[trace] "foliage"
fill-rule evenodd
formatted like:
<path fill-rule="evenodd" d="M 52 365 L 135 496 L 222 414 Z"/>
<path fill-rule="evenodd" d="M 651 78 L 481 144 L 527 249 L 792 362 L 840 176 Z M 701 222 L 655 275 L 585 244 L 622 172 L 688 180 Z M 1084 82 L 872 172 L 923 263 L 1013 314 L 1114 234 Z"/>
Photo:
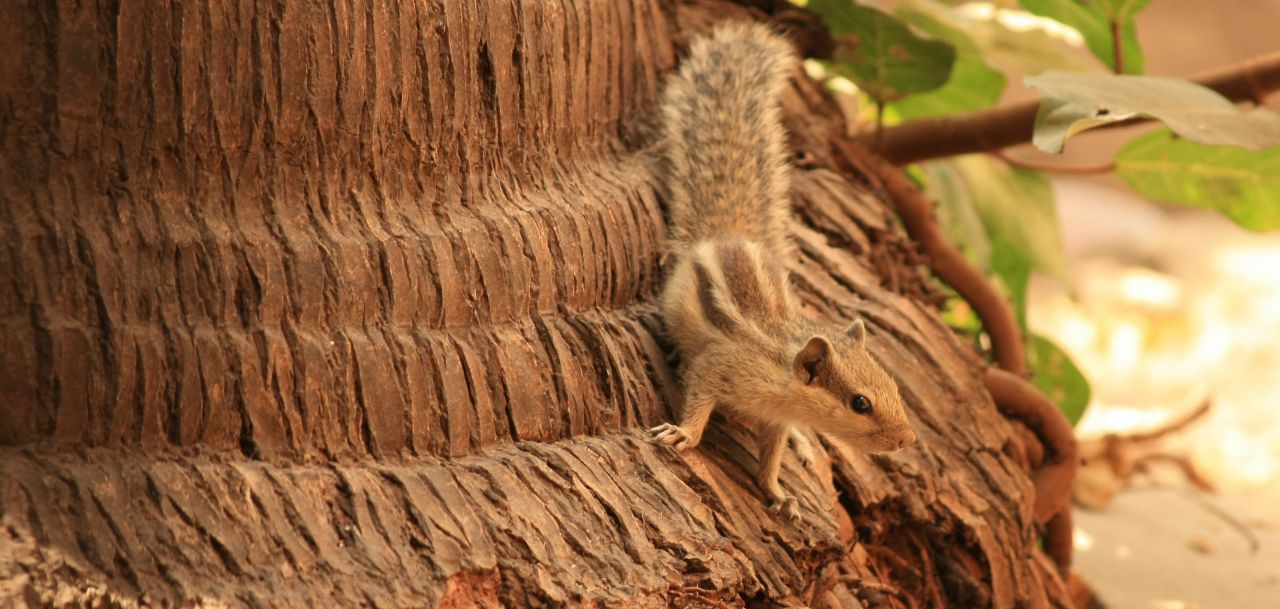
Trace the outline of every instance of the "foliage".
<path fill-rule="evenodd" d="M 993 267 L 993 243 L 998 240 L 1022 254 L 1031 268 L 1067 282 L 1067 268 L 1053 196 L 1047 178 L 1039 173 L 1010 167 L 984 155 L 967 155 L 925 165 L 925 191 L 939 202 L 938 214 L 944 228 L 972 262 L 983 268 Z"/>
<path fill-rule="evenodd" d="M 1035 372 L 1032 382 L 1062 410 L 1073 426 L 1082 418 L 1091 397 L 1091 388 L 1083 374 L 1069 357 L 1055 344 L 1039 334 L 1030 334 L 1029 365 Z"/>
<path fill-rule="evenodd" d="M 1029 282 L 1033 269 L 1067 282 L 1066 265 L 1053 197 L 1047 179 L 1038 173 L 1008 167 L 982 155 L 970 155 L 927 164 L 923 172 L 926 191 L 939 202 L 938 215 L 942 227 L 973 263 L 988 270 L 1009 299 L 1027 342 L 1028 364 L 1035 373 L 1033 382 L 1056 402 L 1074 424 L 1082 415 L 1091 393 L 1088 382 L 1069 357 L 1048 339 L 1028 331 L 1026 317 Z M 977 320 L 964 309 L 952 309 L 949 321 L 969 331 Z"/>
<path fill-rule="evenodd" d="M 997 237 L 993 242 L 990 270 L 994 275 L 1010 300 L 1019 325 L 1025 336 L 1027 331 L 1026 314 L 1028 290 L 1033 266 L 1029 256 L 1021 249 L 1004 239 Z"/>
<path fill-rule="evenodd" d="M 1120 42 L 1124 74 L 1143 74 L 1145 65 L 1145 59 L 1140 47 L 1133 18 L 1150 0 L 1103 0 L 1096 2 L 1085 0 L 1021 0 L 1021 5 L 1029 12 L 1058 21 L 1079 31 L 1090 51 L 1110 69 L 1116 72 L 1115 57 L 1115 43 L 1112 30 L 1112 21 L 1117 22 L 1121 34 Z"/>
<path fill-rule="evenodd" d="M 1100 75 L 1051 71 L 1025 79 L 1026 84 L 1039 90 L 1045 98 L 1038 113 L 1033 143 L 1040 149 L 1052 153 L 1061 152 L 1067 137 L 1093 127 L 1129 120 L 1137 116 L 1148 116 L 1164 122 L 1180 136 L 1203 144 L 1237 146 L 1257 150 L 1280 142 L 1280 114 L 1262 110 L 1242 111 L 1221 95 L 1203 86 L 1172 78 Z"/>
<path fill-rule="evenodd" d="M 1138 43 L 1136 17 L 1152 0 L 1008 0 L 979 10 L 958 0 L 895 0 L 893 16 L 854 0 L 794 0 L 822 16 L 838 43 L 827 72 L 847 77 L 884 110 L 882 117 L 890 121 L 952 116 L 993 107 L 1005 91 L 1009 69 L 1030 75 L 1024 82 L 1044 95 L 1033 134 L 1033 143 L 1045 152 L 1060 153 L 1068 138 L 1086 130 L 1141 117 L 1155 118 L 1170 128 L 1133 139 L 1114 159 L 1114 172 L 1140 195 L 1166 202 L 1215 210 L 1251 230 L 1280 230 L 1280 115 L 1262 110 L 1243 111 L 1214 91 L 1187 81 L 1141 76 L 1146 60 Z M 1010 301 L 1026 341 L 1028 362 L 1036 385 L 1058 404 L 1073 423 L 1079 420 L 1091 396 L 1088 381 L 1058 345 L 1026 329 L 1027 290 L 1032 272 L 1070 283 L 1051 187 L 1042 173 L 1011 167 L 1004 158 L 974 154 L 908 167 L 908 172 L 936 202 L 940 227 L 972 263 L 989 274 Z M 1115 74 L 1101 73 L 1063 52 L 1067 43 L 1055 34 L 1073 29 L 1096 58 Z M 943 315 L 958 331 L 978 337 L 980 321 L 964 302 L 955 298 Z M 1010 27 L 1010 14 L 1018 21 L 1045 24 L 1043 30 Z M 1017 3 L 1026 13 L 1009 8 Z"/>
<path fill-rule="evenodd" d="M 1135 191 L 1149 198 L 1175 204 L 1212 209 L 1225 215 L 1244 228 L 1257 231 L 1280 229 L 1280 145 L 1257 152 L 1228 146 L 1210 146 L 1178 138 L 1169 130 L 1159 130 L 1133 140 L 1115 156 L 1116 173 Z"/>
<path fill-rule="evenodd" d="M 1027 74 L 1049 69 L 1080 71 L 1089 70 L 1089 64 L 1075 57 L 1059 28 L 1051 32 L 1047 27 L 1056 22 L 1048 20 L 1029 21 L 1026 14 L 994 8 L 989 11 L 964 10 L 969 6 L 957 7 L 949 6 L 938 0 L 901 0 L 897 16 L 925 32 L 956 45 L 962 57 L 967 49 L 959 42 L 929 28 L 926 24 L 917 21 L 919 15 L 947 26 L 965 38 L 986 64 L 1001 70 Z M 1022 23 L 1016 30 L 1009 26 L 1009 16 Z"/>
<path fill-rule="evenodd" d="M 896 13 L 899 18 L 927 33 L 954 46 L 956 53 L 955 62 L 949 79 L 945 85 L 937 89 L 901 100 L 891 105 L 896 115 L 904 119 L 944 115 L 992 107 L 1003 93 L 1007 80 L 1003 73 L 985 64 L 978 46 L 962 30 L 927 13 L 911 8 L 902 8 Z"/>
<path fill-rule="evenodd" d="M 877 9 L 854 4 L 848 0 L 810 0 L 807 5 L 809 9 L 822 16 L 837 42 L 832 67 L 835 73 L 850 79 L 879 103 L 897 100 L 908 95 L 936 89 L 948 81 L 955 58 L 955 49 L 947 43 L 918 36 L 899 20 Z"/>

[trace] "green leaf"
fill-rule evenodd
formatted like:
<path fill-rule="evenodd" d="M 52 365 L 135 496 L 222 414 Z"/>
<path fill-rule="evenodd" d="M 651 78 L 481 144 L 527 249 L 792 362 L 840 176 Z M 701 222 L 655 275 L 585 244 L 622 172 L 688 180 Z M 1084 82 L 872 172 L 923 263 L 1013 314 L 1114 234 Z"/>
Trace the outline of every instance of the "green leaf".
<path fill-rule="evenodd" d="M 925 166 L 946 165 L 946 169 L 933 168 L 931 177 L 947 172 L 953 173 L 951 177 L 943 176 L 931 180 L 926 192 L 940 201 L 939 213 L 948 208 L 959 210 L 970 204 L 980 219 L 985 233 L 992 243 L 1002 239 L 1010 246 L 1024 253 L 1033 269 L 1047 274 L 1067 283 L 1069 278 L 1053 195 L 1047 179 L 1040 173 L 1012 168 L 985 155 L 965 155 Z M 943 228 L 953 240 L 957 237 L 944 221 Z M 975 263 L 988 268 L 987 261 L 979 259 Z M 947 180 L 955 181 L 955 185 L 948 185 Z"/>
<path fill-rule="evenodd" d="M 1212 209 L 1222 213 L 1244 228 L 1257 231 L 1280 229 L 1280 146 L 1260 151 L 1251 151 L 1233 147 L 1208 146 L 1177 138 L 1167 130 L 1160 130 L 1132 140 L 1115 156 L 1116 174 L 1137 192 L 1146 197 L 1180 205 Z"/>
<path fill-rule="evenodd" d="M 1054 401 L 1073 425 L 1079 421 L 1090 399 L 1090 388 L 1086 379 L 1069 357 L 1050 341 L 1039 335 L 1028 333 L 1026 319 L 1028 288 L 1033 262 L 1024 245 L 1017 245 L 1002 236 L 992 236 L 987 243 L 985 232 L 979 230 L 980 237 L 967 233 L 962 240 L 980 240 L 987 245 L 989 257 L 984 265 L 994 275 L 1010 300 L 1019 325 L 1028 339 L 1028 363 L 1034 374 L 1033 383 Z M 1001 167 L 983 157 L 963 158 L 971 167 L 955 167 L 955 161 L 929 163 L 924 166 L 927 192 L 939 197 L 939 220 L 945 218 L 943 211 L 950 208 L 953 212 L 964 209 L 994 191 L 1033 191 L 1041 187 L 1028 184 L 1015 186 L 1003 185 L 991 189 L 991 184 L 1007 180 L 1013 182 L 1025 179 L 1044 179 L 1037 174 L 1019 177 L 1014 169 L 1008 172 L 1016 177 L 1001 176 Z M 980 326 L 980 322 L 969 307 L 960 298 L 951 298 L 943 316 L 948 325 L 966 334 L 974 334 Z M 955 239 L 955 225 L 943 222 L 942 226 L 950 238 Z M 992 227 L 999 232 L 1008 228 L 998 224 Z M 971 184 L 978 189 L 971 193 L 965 187 Z M 973 228 L 967 223 L 958 223 L 971 232 Z M 1053 237 L 1058 242 L 1055 221 Z M 995 199 L 1007 201 L 1004 196 L 998 195 Z"/>
<path fill-rule="evenodd" d="M 1034 29 L 1025 31 L 1011 30 L 998 21 L 991 21 L 976 30 L 974 36 L 984 55 L 992 64 L 1005 70 L 1028 74 L 1032 74 L 1051 69 L 1075 71 L 1087 71 L 1093 68 L 1091 64 L 1077 57 L 1072 46 L 1065 41 L 1053 37 L 1044 31 Z"/>
<path fill-rule="evenodd" d="M 982 329 L 981 321 L 966 301 L 957 295 L 944 284 L 940 284 L 940 289 L 948 295 L 947 299 L 941 314 L 942 321 L 949 327 L 972 340 L 975 349 L 981 350 L 980 336 Z"/>
<path fill-rule="evenodd" d="M 897 14 L 917 28 L 953 44 L 957 48 L 959 61 L 971 53 L 989 65 L 1003 70 L 1031 74 L 1050 69 L 1088 71 L 1091 65 L 1075 58 L 1071 45 L 1042 28 L 1012 29 L 994 13 L 985 14 L 958 10 L 937 0 L 902 0 Z M 915 15 L 921 15 L 961 34 L 963 41 L 949 37 L 930 27 Z"/>
<path fill-rule="evenodd" d="M 1017 321 L 1024 334 L 1027 330 L 1026 315 L 1028 290 L 1032 266 L 1031 261 L 1025 252 L 1003 238 L 993 239 L 990 269 L 1006 291 L 1014 310 Z"/>
<path fill-rule="evenodd" d="M 958 53 L 949 79 L 945 85 L 935 90 L 911 96 L 891 105 L 894 112 L 903 119 L 910 119 L 959 113 L 984 109 L 992 106 L 998 101 L 1006 85 L 1006 79 L 1003 74 L 984 63 L 977 47 L 965 33 L 922 12 L 904 9 L 896 13 L 900 18 L 925 32 L 953 45 Z"/>
<path fill-rule="evenodd" d="M 1140 116 L 1148 116 L 1162 121 L 1182 137 L 1204 144 L 1239 146 L 1256 150 L 1280 143 L 1280 114 L 1260 109 L 1241 111 L 1230 101 L 1208 88 L 1185 81 L 1162 77 L 1097 75 L 1050 71 L 1023 81 L 1045 96 L 1037 116 L 1033 142 L 1039 149 L 1052 153 L 1060 152 L 1067 138 L 1083 130 Z"/>
<path fill-rule="evenodd" d="M 1101 0 L 1101 4 L 1104 12 L 1112 18 L 1124 23 L 1131 21 L 1135 15 L 1149 4 L 1151 0 Z"/>
<path fill-rule="evenodd" d="M 1047 178 L 1041 173 L 1014 168 L 982 155 L 970 155 L 956 160 L 968 177 L 970 183 L 979 187 L 974 193 L 977 210 L 992 241 L 1002 240 L 1024 254 L 1032 269 L 1045 273 L 1065 283 L 1069 283 L 1066 259 L 1053 193 Z"/>
<path fill-rule="evenodd" d="M 1110 23 L 1111 19 L 1105 8 L 1074 0 L 1021 0 L 1021 5 L 1029 12 L 1058 21 L 1079 31 L 1091 52 L 1113 71 L 1115 67 L 1113 42 Z M 1143 74 L 1145 61 L 1137 38 L 1135 25 L 1131 19 L 1119 19 L 1122 25 L 1121 34 L 1124 74 Z M 1145 5 L 1145 0 L 1127 2 L 1134 13 Z"/>
<path fill-rule="evenodd" d="M 1033 384 L 1054 402 L 1073 426 L 1080 421 L 1091 398 L 1091 390 L 1087 380 L 1071 359 L 1055 344 L 1041 335 L 1030 334 L 1028 354 L 1030 368 L 1033 372 Z"/>
<path fill-rule="evenodd" d="M 908 97 L 893 104 L 894 111 L 904 120 L 948 115 L 985 109 L 994 105 L 998 100 L 1006 84 L 1006 78 L 1002 73 L 990 68 L 979 60 L 962 56 L 957 59 L 950 79 L 946 85 L 936 90 Z"/>
<path fill-rule="evenodd" d="M 883 103 L 896 100 L 911 94 L 937 89 L 948 81 L 955 59 L 955 50 L 949 43 L 919 37 L 898 19 L 876 9 L 857 5 L 850 0 L 809 0 L 807 8 L 821 16 L 836 40 L 832 66 L 835 72 L 850 79 L 875 99 Z"/>
<path fill-rule="evenodd" d="M 946 19 L 944 11 L 950 11 L 945 7 L 939 7 L 927 0 L 905 0 L 893 15 L 907 24 L 928 35 L 952 45 L 956 50 L 958 55 L 978 55 L 981 51 L 968 34 L 954 23 Z"/>
<path fill-rule="evenodd" d="M 965 256 L 975 266 L 986 270 L 989 266 L 991 253 L 991 244 L 977 210 L 968 184 L 958 168 L 951 161 L 938 161 L 919 165 L 926 179 L 921 181 L 923 189 L 937 204 L 936 213 L 939 225 L 948 238 Z"/>

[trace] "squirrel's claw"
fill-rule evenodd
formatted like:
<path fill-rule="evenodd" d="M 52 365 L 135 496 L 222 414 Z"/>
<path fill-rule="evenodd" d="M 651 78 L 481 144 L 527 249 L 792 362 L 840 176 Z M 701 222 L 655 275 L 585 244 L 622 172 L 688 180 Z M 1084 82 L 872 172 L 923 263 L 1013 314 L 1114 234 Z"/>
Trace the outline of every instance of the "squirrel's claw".
<path fill-rule="evenodd" d="M 664 423 L 649 430 L 655 442 L 672 447 L 676 450 L 681 451 L 691 448 L 697 444 L 685 430 L 677 425 L 669 423 Z"/>
<path fill-rule="evenodd" d="M 783 496 L 770 502 L 769 507 L 770 512 L 784 516 L 788 519 L 793 521 L 798 520 L 799 516 L 798 509 L 798 502 L 794 496 Z"/>

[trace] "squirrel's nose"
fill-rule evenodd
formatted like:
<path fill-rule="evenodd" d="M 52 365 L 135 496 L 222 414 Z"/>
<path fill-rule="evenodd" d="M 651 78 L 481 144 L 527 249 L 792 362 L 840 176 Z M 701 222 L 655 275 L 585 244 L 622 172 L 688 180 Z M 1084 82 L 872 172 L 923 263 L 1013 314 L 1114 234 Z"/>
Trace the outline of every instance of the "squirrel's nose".
<path fill-rule="evenodd" d="M 916 443 L 917 439 L 913 431 L 907 430 L 906 434 L 900 438 L 898 448 L 901 449 Z"/>

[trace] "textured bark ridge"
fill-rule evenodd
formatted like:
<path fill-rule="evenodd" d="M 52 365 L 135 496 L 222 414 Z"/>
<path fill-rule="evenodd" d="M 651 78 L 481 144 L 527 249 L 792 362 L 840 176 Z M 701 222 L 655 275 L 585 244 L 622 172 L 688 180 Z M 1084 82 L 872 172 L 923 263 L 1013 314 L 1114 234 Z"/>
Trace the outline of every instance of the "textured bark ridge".
<path fill-rule="evenodd" d="M 738 9 L 652 0 L 546 2 L 425 0 L 405 3 L 279 2 L 94 3 L 34 2 L 0 11 L 0 35 L 10 43 L 0 62 L 0 384 L 0 599 L 37 606 L 191 605 L 226 606 L 738 606 L 1064 606 L 1064 585 L 1036 545 L 1032 482 L 1003 452 L 1012 435 L 981 384 L 979 359 L 937 319 L 908 243 L 880 199 L 830 161 L 839 112 L 801 77 L 784 102 L 797 165 L 793 185 L 800 257 L 793 265 L 801 300 L 815 317 L 868 319 L 873 352 L 899 380 L 921 443 L 899 454 L 871 457 L 828 445 L 811 472 L 787 455 L 782 482 L 802 500 L 799 524 L 774 518 L 751 483 L 753 436 L 733 422 L 715 421 L 702 447 L 683 456 L 649 444 L 637 429 L 670 418 L 680 395 L 653 308 L 664 238 L 660 183 L 643 134 L 661 83 L 690 33 Z"/>

